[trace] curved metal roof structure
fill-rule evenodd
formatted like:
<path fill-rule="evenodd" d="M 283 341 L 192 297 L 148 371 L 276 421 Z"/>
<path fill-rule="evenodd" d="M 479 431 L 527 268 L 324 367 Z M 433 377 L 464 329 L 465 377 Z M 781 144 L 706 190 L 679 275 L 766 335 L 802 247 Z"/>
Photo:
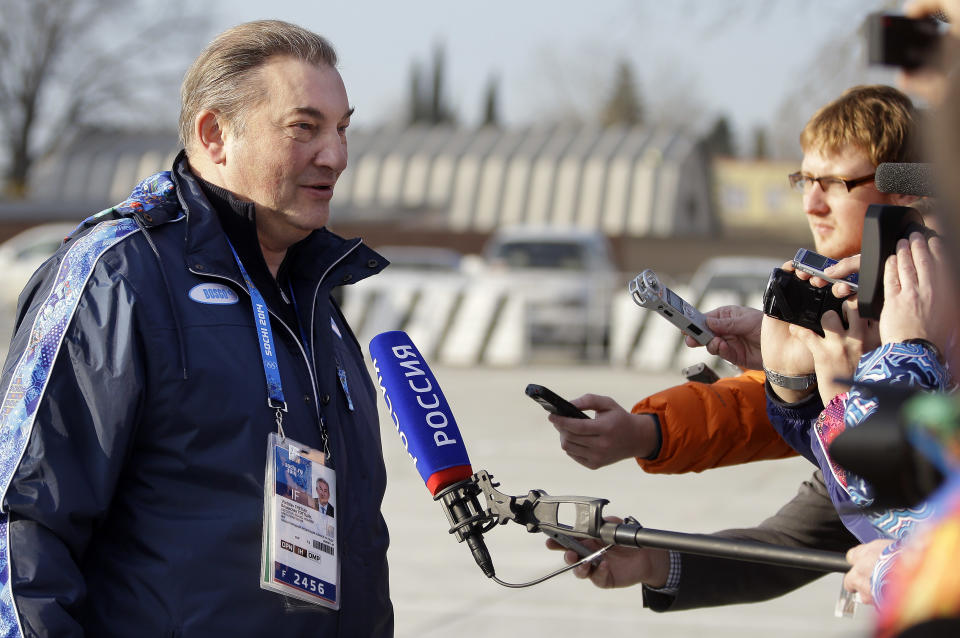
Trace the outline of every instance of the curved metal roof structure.
<path fill-rule="evenodd" d="M 431 211 L 430 222 L 452 231 L 488 232 L 505 225 L 569 225 L 598 230 L 610 236 L 694 236 L 711 234 L 718 226 L 711 203 L 709 159 L 697 141 L 677 131 L 637 128 L 549 125 L 513 129 L 410 126 L 359 130 L 350 132 L 350 166 L 337 183 L 334 205 L 383 222 L 403 211 L 407 221 L 419 211 Z M 27 201 L 4 205 L 6 217 L 28 210 L 44 219 L 86 215 L 124 199 L 137 179 L 169 167 L 179 148 L 174 133 L 100 133 L 85 134 L 67 151 L 38 165 L 31 181 L 31 196 Z"/>

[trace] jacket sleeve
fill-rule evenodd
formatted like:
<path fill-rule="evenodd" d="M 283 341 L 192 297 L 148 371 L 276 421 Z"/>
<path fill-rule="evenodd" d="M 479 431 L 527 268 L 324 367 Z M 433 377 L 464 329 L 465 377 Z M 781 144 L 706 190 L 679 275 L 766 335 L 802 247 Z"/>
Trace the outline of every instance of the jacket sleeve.
<path fill-rule="evenodd" d="M 144 376 L 138 332 L 133 323 L 134 292 L 102 262 L 85 273 L 88 277 L 64 285 L 61 273 L 51 270 L 48 277 L 36 279 L 36 288 L 22 297 L 24 304 L 3 372 L 4 408 L 0 421 L 0 443 L 2 450 L 3 511 L 0 515 L 2 586 L 0 593 L 0 636 L 39 635 L 82 636 L 81 619 L 87 594 L 82 563 L 93 533 L 104 523 L 139 416 Z"/>
<path fill-rule="evenodd" d="M 644 605 L 656 611 L 671 611 L 733 604 L 765 601 L 790 592 L 824 575 L 824 572 L 725 559 L 683 554 L 681 558 L 681 569 L 679 590 L 675 597 L 644 589 Z M 858 543 L 857 539 L 846 530 L 827 494 L 822 475 L 818 469 L 809 481 L 803 482 L 796 496 L 772 516 L 753 528 L 727 530 L 715 533 L 720 537 L 751 540 L 785 546 L 844 552 Z"/>
<path fill-rule="evenodd" d="M 712 384 L 691 382 L 668 389 L 642 400 L 633 407 L 632 413 L 650 413 L 658 416 L 663 444 L 655 459 L 638 458 L 637 462 L 648 473 L 683 473 L 760 460 L 784 458 L 797 454 L 781 438 L 771 424 L 767 415 L 763 372 L 748 371 L 738 376 L 722 379 Z"/>

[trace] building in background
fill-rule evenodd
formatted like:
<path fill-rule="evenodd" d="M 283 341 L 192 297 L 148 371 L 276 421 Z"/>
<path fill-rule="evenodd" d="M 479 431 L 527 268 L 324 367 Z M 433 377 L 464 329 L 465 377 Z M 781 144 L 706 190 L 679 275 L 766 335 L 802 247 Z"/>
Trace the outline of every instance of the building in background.
<path fill-rule="evenodd" d="M 578 357 L 646 367 L 670 367 L 683 353 L 679 331 L 633 304 L 626 293 L 626 281 L 650 267 L 689 301 L 705 310 L 723 303 L 750 303 L 770 270 L 765 262 L 717 260 L 731 255 L 764 257 L 781 264 L 809 239 L 798 196 L 787 188 L 786 174 L 797 168 L 792 164 L 713 159 L 703 142 L 681 132 L 647 127 L 543 126 L 514 129 L 415 125 L 350 131 L 350 167 L 336 184 L 331 229 L 345 236 L 362 236 L 369 245 L 411 250 L 439 247 L 468 258 L 449 260 L 459 265 L 442 273 L 411 273 L 400 269 L 376 283 L 346 287 L 344 308 L 362 341 L 386 329 L 404 329 L 417 336 L 422 351 L 444 363 L 511 365 L 529 360 L 543 331 L 533 319 L 545 307 L 569 323 L 583 316 L 583 328 L 567 326 L 563 333 L 591 335 L 565 344 Z M 92 131 L 81 137 L 64 153 L 41 162 L 33 173 L 29 198 L 15 202 L 0 202 L 0 241 L 34 224 L 65 221 L 75 223 L 126 198 L 132 186 L 144 177 L 170 167 L 179 149 L 176 133 L 109 133 Z M 612 249 L 612 276 L 604 279 L 603 308 L 592 302 L 572 305 L 571 273 L 539 269 L 525 285 L 515 274 L 506 275 L 480 255 L 491 238 L 504 229 L 512 230 L 563 229 L 572 237 L 607 239 Z M 610 325 L 605 331 L 595 326 L 597 316 Z M 686 281 L 713 282 L 688 289 Z M 740 281 L 732 288 L 719 282 Z"/>
<path fill-rule="evenodd" d="M 795 239 L 802 244 L 809 242 L 809 227 L 802 206 L 802 195 L 789 187 L 787 175 L 800 169 L 797 162 L 765 160 L 757 161 L 747 161 L 728 158 L 719 158 L 714 161 L 713 167 L 715 178 L 715 202 L 726 235 L 737 234 L 779 236 L 785 239 Z"/>

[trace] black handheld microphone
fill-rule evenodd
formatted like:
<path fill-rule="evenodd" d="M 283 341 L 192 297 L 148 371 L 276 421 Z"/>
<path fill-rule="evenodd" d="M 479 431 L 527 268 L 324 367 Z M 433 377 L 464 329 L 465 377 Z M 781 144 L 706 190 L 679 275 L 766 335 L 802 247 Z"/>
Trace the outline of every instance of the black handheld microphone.
<path fill-rule="evenodd" d="M 897 240 L 907 238 L 914 232 L 918 232 L 929 238 L 937 235 L 933 230 L 924 226 L 922 216 L 915 208 L 880 204 L 871 204 L 868 208 L 865 216 L 862 234 L 861 261 L 857 299 L 860 317 L 879 320 L 884 300 L 883 282 L 885 265 L 887 257 L 895 253 Z"/>
<path fill-rule="evenodd" d="M 926 197 L 934 196 L 935 192 L 932 165 L 927 163 L 881 163 L 877 168 L 875 178 L 876 187 L 881 192 Z"/>
<path fill-rule="evenodd" d="M 451 528 L 460 543 L 466 541 L 477 563 L 488 578 L 495 575 L 492 560 L 483 540 L 484 527 L 488 518 L 477 500 L 481 488 L 471 479 L 473 474 L 467 453 L 453 415 L 437 381 L 408 335 L 401 331 L 390 331 L 378 335 L 371 340 L 369 348 L 377 378 L 384 400 L 401 440 L 432 495 L 442 503 Z"/>

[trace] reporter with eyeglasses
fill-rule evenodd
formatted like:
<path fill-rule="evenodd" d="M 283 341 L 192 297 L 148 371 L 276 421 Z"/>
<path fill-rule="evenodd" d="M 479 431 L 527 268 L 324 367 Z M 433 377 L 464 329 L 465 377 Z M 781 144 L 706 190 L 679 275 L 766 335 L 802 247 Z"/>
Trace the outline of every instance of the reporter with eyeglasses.
<path fill-rule="evenodd" d="M 802 453 L 809 459 L 809 442 L 779 438 L 766 413 L 767 394 L 792 416 L 807 421 L 824 409 L 815 388 L 813 358 L 804 344 L 790 335 L 788 324 L 764 317 L 760 310 L 726 306 L 708 313 L 708 326 L 718 335 L 706 348 L 749 371 L 739 377 L 724 379 L 710 386 L 690 382 L 641 400 L 629 414 L 609 397 L 586 395 L 572 402 L 583 410 L 596 410 L 597 418 L 590 421 L 548 417 L 561 434 L 562 448 L 577 461 L 594 469 L 631 456 L 648 472 L 678 473 Z M 914 110 L 909 98 L 890 86 L 856 86 L 814 114 L 799 137 L 805 154 L 799 171 L 789 177 L 791 184 L 803 192 L 803 205 L 818 253 L 838 259 L 859 253 L 865 213 L 870 204 L 908 204 L 912 198 L 878 192 L 872 178 L 879 163 L 915 161 L 913 143 Z M 662 611 L 768 600 L 796 589 L 823 574 L 801 570 L 645 549 L 609 555 L 598 567 L 580 566 L 575 573 L 601 587 L 620 587 L 644 583 L 644 605 Z M 757 527 L 718 532 L 719 536 L 844 552 L 859 541 L 844 528 L 827 493 L 821 472 L 816 471 L 791 501 Z M 576 558 L 571 551 L 564 558 L 570 562 Z"/>

